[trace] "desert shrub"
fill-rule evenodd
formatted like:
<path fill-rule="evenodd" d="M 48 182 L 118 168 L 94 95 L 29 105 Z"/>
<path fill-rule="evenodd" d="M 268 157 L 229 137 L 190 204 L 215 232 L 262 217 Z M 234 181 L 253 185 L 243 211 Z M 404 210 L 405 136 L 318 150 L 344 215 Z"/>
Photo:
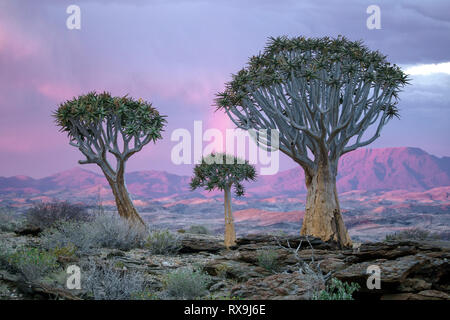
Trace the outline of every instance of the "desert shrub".
<path fill-rule="evenodd" d="M 37 227 L 44 229 L 52 226 L 59 222 L 64 221 L 88 221 L 92 219 L 92 215 L 89 214 L 86 208 L 80 205 L 76 204 L 72 204 L 68 202 L 55 202 L 51 203 L 41 203 L 36 205 L 28 210 L 25 214 L 26 219 L 26 223 L 31 226 Z"/>
<path fill-rule="evenodd" d="M 93 248 L 97 247 L 97 244 L 94 242 L 93 235 L 90 233 L 91 229 L 86 222 L 70 222 L 64 221 L 58 223 L 52 227 L 43 231 L 40 236 L 41 238 L 41 245 L 48 250 L 56 250 L 59 248 L 63 248 L 72 246 L 75 247 L 78 253 L 87 254 L 91 252 Z"/>
<path fill-rule="evenodd" d="M 96 216 L 92 221 L 84 222 L 60 222 L 53 227 L 44 231 L 41 235 L 42 245 L 46 248 L 50 250 L 72 246 L 76 247 L 78 252 L 82 254 L 87 254 L 91 253 L 93 249 L 102 247 L 123 250 L 129 250 L 135 248 L 143 247 L 147 233 L 142 227 L 132 225 L 119 217 L 105 214 Z"/>
<path fill-rule="evenodd" d="M 145 247 L 149 249 L 153 254 L 173 254 L 179 251 L 181 247 L 181 239 L 178 235 L 173 233 L 166 229 L 162 230 L 153 230 L 150 232 L 146 242 Z"/>
<path fill-rule="evenodd" d="M 10 297 L 10 292 L 9 287 L 2 283 L 0 283 L 0 300 L 7 299 L 11 298 Z"/>
<path fill-rule="evenodd" d="M 8 259 L 11 253 L 11 249 L 4 244 L 2 243 L 0 243 L 0 267 L 6 268 L 9 266 Z"/>
<path fill-rule="evenodd" d="M 63 247 L 56 247 L 51 250 L 51 251 L 55 256 L 59 257 L 63 256 L 64 257 L 72 257 L 76 256 L 77 251 L 77 247 L 74 244 L 70 243 Z"/>
<path fill-rule="evenodd" d="M 14 251 L 8 253 L 2 259 L 7 265 L 9 270 L 19 273 L 28 281 L 32 281 L 38 279 L 47 274 L 54 271 L 58 268 L 57 257 L 53 254 L 49 252 L 39 250 L 36 248 L 22 247 Z"/>
<path fill-rule="evenodd" d="M 87 224 L 94 241 L 99 247 L 112 248 L 126 251 L 135 248 L 143 247 L 148 233 L 145 229 L 140 226 L 131 224 L 117 215 L 109 215 L 105 214 L 96 216 L 93 222 Z"/>
<path fill-rule="evenodd" d="M 169 297 L 179 299 L 192 299 L 200 297 L 207 293 L 207 287 L 210 281 L 210 277 L 202 272 L 198 270 L 194 270 L 190 268 L 182 268 L 169 273 L 166 277 L 165 281 L 166 291 Z"/>
<path fill-rule="evenodd" d="M 403 240 L 435 240 L 440 239 L 440 235 L 430 232 L 430 231 L 419 228 L 410 228 L 412 229 L 408 229 L 396 232 L 391 234 L 387 234 L 385 238 L 385 241 Z"/>
<path fill-rule="evenodd" d="M 142 299 L 143 297 L 148 295 L 145 285 L 145 281 L 144 277 L 141 273 L 118 270 L 116 270 L 111 264 L 97 265 L 92 262 L 82 274 L 83 289 L 87 291 L 90 296 L 96 300 L 121 300 Z"/>
<path fill-rule="evenodd" d="M 272 249 L 261 249 L 257 251 L 257 257 L 258 265 L 269 271 L 274 272 L 278 269 L 279 266 L 278 261 L 279 255 L 276 250 Z"/>
<path fill-rule="evenodd" d="M 17 229 L 21 224 L 22 220 L 17 214 L 13 213 L 5 208 L 0 208 L 0 231 L 13 231 Z"/>
<path fill-rule="evenodd" d="M 353 300 L 352 294 L 361 287 L 356 283 L 346 283 L 339 280 L 335 278 L 330 278 L 330 284 L 326 285 L 326 289 L 314 294 L 313 297 L 314 300 Z"/>
<path fill-rule="evenodd" d="M 200 225 L 192 225 L 187 231 L 187 233 L 194 234 L 203 234 L 208 235 L 212 233 L 204 226 Z"/>

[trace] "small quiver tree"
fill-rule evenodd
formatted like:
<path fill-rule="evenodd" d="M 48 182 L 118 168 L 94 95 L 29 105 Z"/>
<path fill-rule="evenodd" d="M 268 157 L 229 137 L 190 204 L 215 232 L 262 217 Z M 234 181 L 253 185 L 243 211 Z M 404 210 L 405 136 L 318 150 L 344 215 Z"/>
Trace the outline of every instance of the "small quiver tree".
<path fill-rule="evenodd" d="M 201 162 L 194 167 L 194 175 L 191 181 L 190 186 L 192 190 L 202 187 L 209 191 L 216 189 L 224 191 L 225 227 L 224 242 L 226 247 L 228 248 L 236 244 L 236 236 L 231 205 L 231 189 L 233 186 L 235 195 L 239 197 L 244 195 L 244 187 L 242 184 L 243 181 L 254 181 L 256 178 L 256 169 L 246 161 L 223 153 L 212 154 L 203 158 Z"/>

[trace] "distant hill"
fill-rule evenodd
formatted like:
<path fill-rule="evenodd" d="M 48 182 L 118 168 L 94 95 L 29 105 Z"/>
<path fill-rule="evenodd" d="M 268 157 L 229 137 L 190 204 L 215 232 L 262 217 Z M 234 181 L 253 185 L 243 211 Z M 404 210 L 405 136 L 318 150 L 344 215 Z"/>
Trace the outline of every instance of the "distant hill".
<path fill-rule="evenodd" d="M 417 148 L 401 147 L 403 148 L 358 149 L 340 158 L 337 183 L 339 193 L 354 190 L 381 191 L 397 190 L 422 191 L 444 186 L 450 186 L 450 157 L 439 158 Z M 0 200 L 15 197 L 23 199 L 45 197 L 64 199 L 75 199 L 80 200 L 91 198 L 100 191 L 105 196 L 110 193 L 108 184 L 103 176 L 88 170 L 77 167 L 73 169 L 40 179 L 34 179 L 26 176 L 0 177 Z M 161 198 L 174 195 L 189 197 L 194 195 L 189 189 L 189 183 L 190 177 L 177 175 L 161 171 L 140 171 L 128 173 L 126 177 L 128 189 L 135 199 Z M 247 192 L 250 197 L 290 196 L 306 192 L 303 170 L 299 167 L 270 176 L 260 176 L 255 183 L 247 184 Z M 207 192 L 196 192 L 195 195 L 207 195 Z"/>
<path fill-rule="evenodd" d="M 384 191 L 395 190 L 422 191 L 441 186 L 450 186 L 450 157 L 439 158 L 429 154 L 418 148 L 404 147 L 400 148 L 359 149 L 345 155 L 340 159 L 337 180 L 337 187 L 339 192 L 345 192 L 353 190 Z M 248 186 L 248 191 L 255 195 L 277 195 L 299 193 L 306 193 L 303 170 L 299 167 L 279 173 L 273 176 L 261 176 L 258 182 Z"/>

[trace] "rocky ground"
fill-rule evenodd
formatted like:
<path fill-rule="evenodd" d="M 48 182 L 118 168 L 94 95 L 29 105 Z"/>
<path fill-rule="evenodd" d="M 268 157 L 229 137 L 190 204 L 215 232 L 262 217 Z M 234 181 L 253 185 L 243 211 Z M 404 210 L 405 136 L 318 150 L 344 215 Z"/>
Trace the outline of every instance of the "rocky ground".
<path fill-rule="evenodd" d="M 183 234 L 181 250 L 175 255 L 153 255 L 146 249 L 134 249 L 126 252 L 114 249 L 100 249 L 95 253 L 79 257 L 58 257 L 61 266 L 73 264 L 82 264 L 89 260 L 101 263 L 112 262 L 118 268 L 128 271 L 139 271 L 144 274 L 151 290 L 156 293 L 164 290 L 164 275 L 179 268 L 190 267 L 199 268 L 212 277 L 208 288 L 209 294 L 205 299 L 237 298 L 242 299 L 311 299 L 314 292 L 324 287 L 319 278 L 299 272 L 299 261 L 303 261 L 312 266 L 319 265 L 323 275 L 331 272 L 331 276 L 346 282 L 357 282 L 361 288 L 353 295 L 355 299 L 450 300 L 450 246 L 448 242 L 438 241 L 399 241 L 357 244 L 353 249 L 339 250 L 317 239 L 308 239 L 291 236 L 279 236 L 276 241 L 273 236 L 258 234 L 238 239 L 237 246 L 227 251 L 223 246 L 220 237 L 204 235 Z M 20 277 L 0 269 L 0 299 L 85 299 L 83 290 L 76 291 L 66 289 L 64 285 L 67 275 L 62 272 L 59 277 L 26 284 Z M 39 246 L 40 239 L 31 235 L 20 235 L 10 232 L 2 232 L 0 236 L 0 242 L 13 248 L 24 245 L 31 246 Z M 371 265 L 378 265 L 381 271 L 381 289 L 367 290 L 367 267 Z M 260 266 L 257 255 L 262 250 L 270 250 L 277 255 L 275 270 L 270 271 Z M 301 245 L 296 255 L 294 249 Z M 289 250 L 288 243 L 293 250 Z"/>

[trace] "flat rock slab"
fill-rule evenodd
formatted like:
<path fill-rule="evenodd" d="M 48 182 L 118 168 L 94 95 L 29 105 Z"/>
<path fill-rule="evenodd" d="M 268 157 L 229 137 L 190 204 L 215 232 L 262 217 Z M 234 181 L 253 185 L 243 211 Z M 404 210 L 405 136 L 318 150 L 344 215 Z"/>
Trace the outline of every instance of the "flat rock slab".
<path fill-rule="evenodd" d="M 312 298 L 315 291 L 324 288 L 323 284 L 317 279 L 313 279 L 301 274 L 295 272 L 290 274 L 277 274 L 261 279 L 251 279 L 244 283 L 234 286 L 231 291 L 231 296 L 236 296 L 247 299 L 262 300 L 308 300 Z"/>
<path fill-rule="evenodd" d="M 181 241 L 181 246 L 180 253 L 192 253 L 203 252 L 216 253 L 220 251 L 225 249 L 223 240 L 217 237 L 204 235 L 196 235 L 186 234 Z"/>

